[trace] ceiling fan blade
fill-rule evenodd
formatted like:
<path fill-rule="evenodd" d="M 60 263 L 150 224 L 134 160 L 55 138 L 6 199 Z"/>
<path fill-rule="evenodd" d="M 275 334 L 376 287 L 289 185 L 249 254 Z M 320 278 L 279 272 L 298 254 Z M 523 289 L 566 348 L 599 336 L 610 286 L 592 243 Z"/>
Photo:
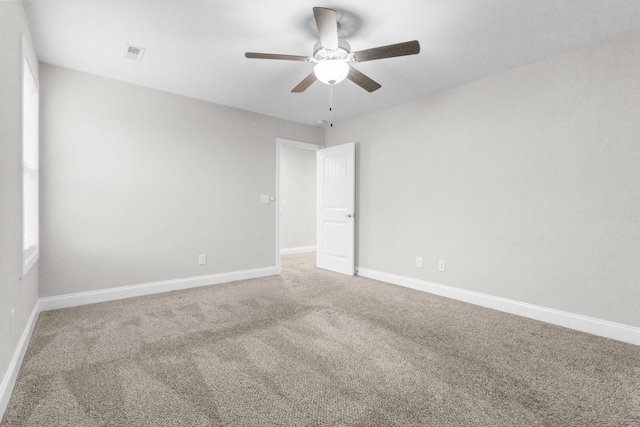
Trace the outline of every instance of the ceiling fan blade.
<path fill-rule="evenodd" d="M 321 7 L 314 7 L 313 10 L 316 23 L 322 47 L 329 50 L 334 50 L 338 49 L 338 35 L 337 14 L 335 10 Z"/>
<path fill-rule="evenodd" d="M 317 80 L 317 79 L 314 72 L 312 72 L 295 87 L 290 91 L 294 93 L 299 93 L 303 92 Z"/>
<path fill-rule="evenodd" d="M 365 75 L 354 68 L 350 66 L 350 70 L 347 78 L 369 92 L 373 92 L 381 87 L 381 85 Z"/>
<path fill-rule="evenodd" d="M 405 42 L 391 45 L 368 49 L 353 53 L 353 55 L 355 62 L 362 62 L 393 57 L 417 54 L 420 52 L 420 43 L 415 39 L 414 41 Z"/>
<path fill-rule="evenodd" d="M 301 61 L 305 62 L 309 61 L 309 58 L 305 56 L 294 55 L 274 54 L 260 53 L 246 52 L 245 55 L 246 58 L 257 59 L 271 59 L 280 60 Z"/>

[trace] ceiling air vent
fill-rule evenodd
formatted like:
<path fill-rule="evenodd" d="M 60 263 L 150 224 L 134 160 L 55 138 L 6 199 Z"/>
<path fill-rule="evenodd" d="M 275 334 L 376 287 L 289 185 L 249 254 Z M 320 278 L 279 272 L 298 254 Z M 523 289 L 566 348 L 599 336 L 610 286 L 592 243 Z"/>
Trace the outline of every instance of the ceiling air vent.
<path fill-rule="evenodd" d="M 126 43 L 123 52 L 123 57 L 126 59 L 132 60 L 140 62 L 142 59 L 145 49 L 140 47 L 134 46 Z"/>

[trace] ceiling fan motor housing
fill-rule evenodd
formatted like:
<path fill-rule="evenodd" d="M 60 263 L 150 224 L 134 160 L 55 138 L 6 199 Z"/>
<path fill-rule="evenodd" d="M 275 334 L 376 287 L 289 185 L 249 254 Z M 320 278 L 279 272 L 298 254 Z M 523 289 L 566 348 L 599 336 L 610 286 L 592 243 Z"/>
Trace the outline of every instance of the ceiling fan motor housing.
<path fill-rule="evenodd" d="M 320 62 L 329 59 L 334 59 L 339 60 L 346 61 L 350 59 L 350 54 L 351 48 L 348 42 L 344 40 L 340 39 L 338 41 L 338 49 L 332 50 L 322 47 L 321 42 L 317 42 L 314 46 L 314 50 L 313 57 L 315 61 Z"/>

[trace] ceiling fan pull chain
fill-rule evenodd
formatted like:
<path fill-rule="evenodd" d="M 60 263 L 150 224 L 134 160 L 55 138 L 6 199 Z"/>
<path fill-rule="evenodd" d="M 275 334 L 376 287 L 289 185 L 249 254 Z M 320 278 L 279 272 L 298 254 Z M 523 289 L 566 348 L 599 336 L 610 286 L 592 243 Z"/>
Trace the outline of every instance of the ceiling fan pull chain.
<path fill-rule="evenodd" d="M 330 84 L 330 91 L 329 102 L 330 122 L 330 127 L 333 127 L 332 119 L 333 113 L 333 95 L 334 83 Z"/>
<path fill-rule="evenodd" d="M 333 108 L 333 90 L 334 84 L 330 84 L 329 101 L 329 111 L 332 112 Z"/>

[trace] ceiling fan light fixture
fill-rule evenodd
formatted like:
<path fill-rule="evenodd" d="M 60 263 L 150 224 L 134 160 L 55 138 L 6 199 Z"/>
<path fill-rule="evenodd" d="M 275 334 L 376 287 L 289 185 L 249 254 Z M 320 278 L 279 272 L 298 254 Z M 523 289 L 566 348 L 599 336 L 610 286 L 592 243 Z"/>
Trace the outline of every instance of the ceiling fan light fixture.
<path fill-rule="evenodd" d="M 327 59 L 315 65 L 314 72 L 318 80 L 326 84 L 332 85 L 342 82 L 347 76 L 350 69 L 349 65 L 344 61 L 336 59 Z"/>

